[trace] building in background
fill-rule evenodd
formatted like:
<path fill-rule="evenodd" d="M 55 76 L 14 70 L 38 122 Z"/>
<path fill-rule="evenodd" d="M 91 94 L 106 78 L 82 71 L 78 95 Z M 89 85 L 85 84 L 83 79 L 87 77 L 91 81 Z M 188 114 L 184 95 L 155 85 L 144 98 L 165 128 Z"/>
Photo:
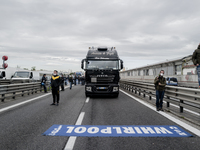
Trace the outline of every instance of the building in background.
<path fill-rule="evenodd" d="M 153 83 L 154 78 L 159 75 L 160 70 L 164 70 L 165 72 L 165 77 L 173 77 L 178 79 L 178 84 L 179 86 L 192 87 L 198 87 L 198 79 L 196 71 L 196 66 L 193 65 L 192 59 L 192 55 L 188 55 L 188 56 L 170 60 L 168 60 L 161 62 L 145 66 L 127 70 L 120 72 L 120 75 L 121 79 L 126 79 Z"/>

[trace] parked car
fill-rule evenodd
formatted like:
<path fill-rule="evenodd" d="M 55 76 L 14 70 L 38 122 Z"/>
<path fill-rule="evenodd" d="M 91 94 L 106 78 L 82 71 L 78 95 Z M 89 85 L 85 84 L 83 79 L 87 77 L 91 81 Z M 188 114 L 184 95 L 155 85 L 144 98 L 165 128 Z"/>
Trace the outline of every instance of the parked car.
<path fill-rule="evenodd" d="M 166 82 L 167 85 L 178 86 L 178 82 L 177 78 L 171 77 L 167 77 Z"/>

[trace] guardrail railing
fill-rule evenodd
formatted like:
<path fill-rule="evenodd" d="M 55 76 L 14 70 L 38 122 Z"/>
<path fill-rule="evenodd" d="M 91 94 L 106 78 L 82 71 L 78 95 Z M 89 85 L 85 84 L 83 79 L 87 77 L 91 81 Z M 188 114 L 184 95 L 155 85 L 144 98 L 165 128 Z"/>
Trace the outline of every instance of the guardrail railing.
<path fill-rule="evenodd" d="M 3 101 L 8 98 L 13 98 L 14 100 L 16 96 L 24 96 L 26 93 L 27 95 L 37 93 L 38 91 L 42 92 L 42 90 L 41 83 L 39 82 L 34 82 L 32 83 L 28 83 L 14 84 L 4 85 L 0 85 L 0 97 L 1 101 Z"/>
<path fill-rule="evenodd" d="M 200 113 L 200 89 L 193 89 L 180 87 L 172 86 L 166 86 L 164 101 L 166 101 L 167 105 L 167 107 L 170 107 L 170 103 L 174 104 L 178 106 L 179 106 L 181 114 L 184 110 L 184 108 L 186 108 L 197 113 Z M 154 84 L 148 83 L 144 83 L 135 81 L 127 80 L 121 80 L 120 82 L 120 86 L 121 88 L 129 91 L 135 94 L 139 94 L 139 95 L 144 97 L 148 96 L 150 101 L 152 98 L 152 96 L 155 97 L 155 88 Z"/>
<path fill-rule="evenodd" d="M 13 84 L 22 83 L 26 83 L 39 82 L 38 80 L 26 80 L 20 79 L 22 80 L 7 79 L 0 79 L 0 85 L 4 85 Z"/>

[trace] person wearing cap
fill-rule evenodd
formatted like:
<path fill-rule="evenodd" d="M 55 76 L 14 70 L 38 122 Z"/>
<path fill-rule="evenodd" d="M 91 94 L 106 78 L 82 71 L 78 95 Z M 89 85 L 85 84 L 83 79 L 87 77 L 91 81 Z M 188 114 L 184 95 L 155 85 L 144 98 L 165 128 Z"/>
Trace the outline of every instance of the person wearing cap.
<path fill-rule="evenodd" d="M 196 67 L 198 77 L 199 89 L 200 87 L 200 43 L 197 48 L 193 53 L 192 59 L 193 63 Z"/>
<path fill-rule="evenodd" d="M 61 80 L 59 75 L 57 75 L 58 71 L 56 70 L 54 70 L 54 72 L 51 78 L 51 85 L 52 89 L 53 103 L 50 105 L 57 105 L 58 107 L 59 103 L 59 99 L 60 97 L 59 90 L 59 86 L 60 86 L 62 81 Z M 57 103 L 57 104 L 54 103 L 58 102 Z"/>
<path fill-rule="evenodd" d="M 41 82 L 41 86 L 45 87 L 44 88 L 44 92 L 47 93 L 46 84 L 47 79 L 46 78 L 46 74 L 43 74 L 43 76 Z"/>

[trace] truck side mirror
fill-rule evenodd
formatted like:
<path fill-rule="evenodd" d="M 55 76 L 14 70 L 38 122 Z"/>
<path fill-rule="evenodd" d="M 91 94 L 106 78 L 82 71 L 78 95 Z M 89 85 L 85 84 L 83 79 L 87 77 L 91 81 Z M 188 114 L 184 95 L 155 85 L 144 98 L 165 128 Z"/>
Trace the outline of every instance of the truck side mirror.
<path fill-rule="evenodd" d="M 120 60 L 121 64 L 121 69 L 123 69 L 123 62 L 124 61 Z"/>
<path fill-rule="evenodd" d="M 31 71 L 30 75 L 30 79 L 34 78 L 33 77 L 33 73 Z"/>
<path fill-rule="evenodd" d="M 83 59 L 81 63 L 81 67 L 83 70 Z"/>
<path fill-rule="evenodd" d="M 84 69 L 84 65 L 85 59 L 83 59 L 81 63 L 81 68 Z"/>
<path fill-rule="evenodd" d="M 2 77 L 5 77 L 6 76 L 5 71 L 2 71 Z"/>

